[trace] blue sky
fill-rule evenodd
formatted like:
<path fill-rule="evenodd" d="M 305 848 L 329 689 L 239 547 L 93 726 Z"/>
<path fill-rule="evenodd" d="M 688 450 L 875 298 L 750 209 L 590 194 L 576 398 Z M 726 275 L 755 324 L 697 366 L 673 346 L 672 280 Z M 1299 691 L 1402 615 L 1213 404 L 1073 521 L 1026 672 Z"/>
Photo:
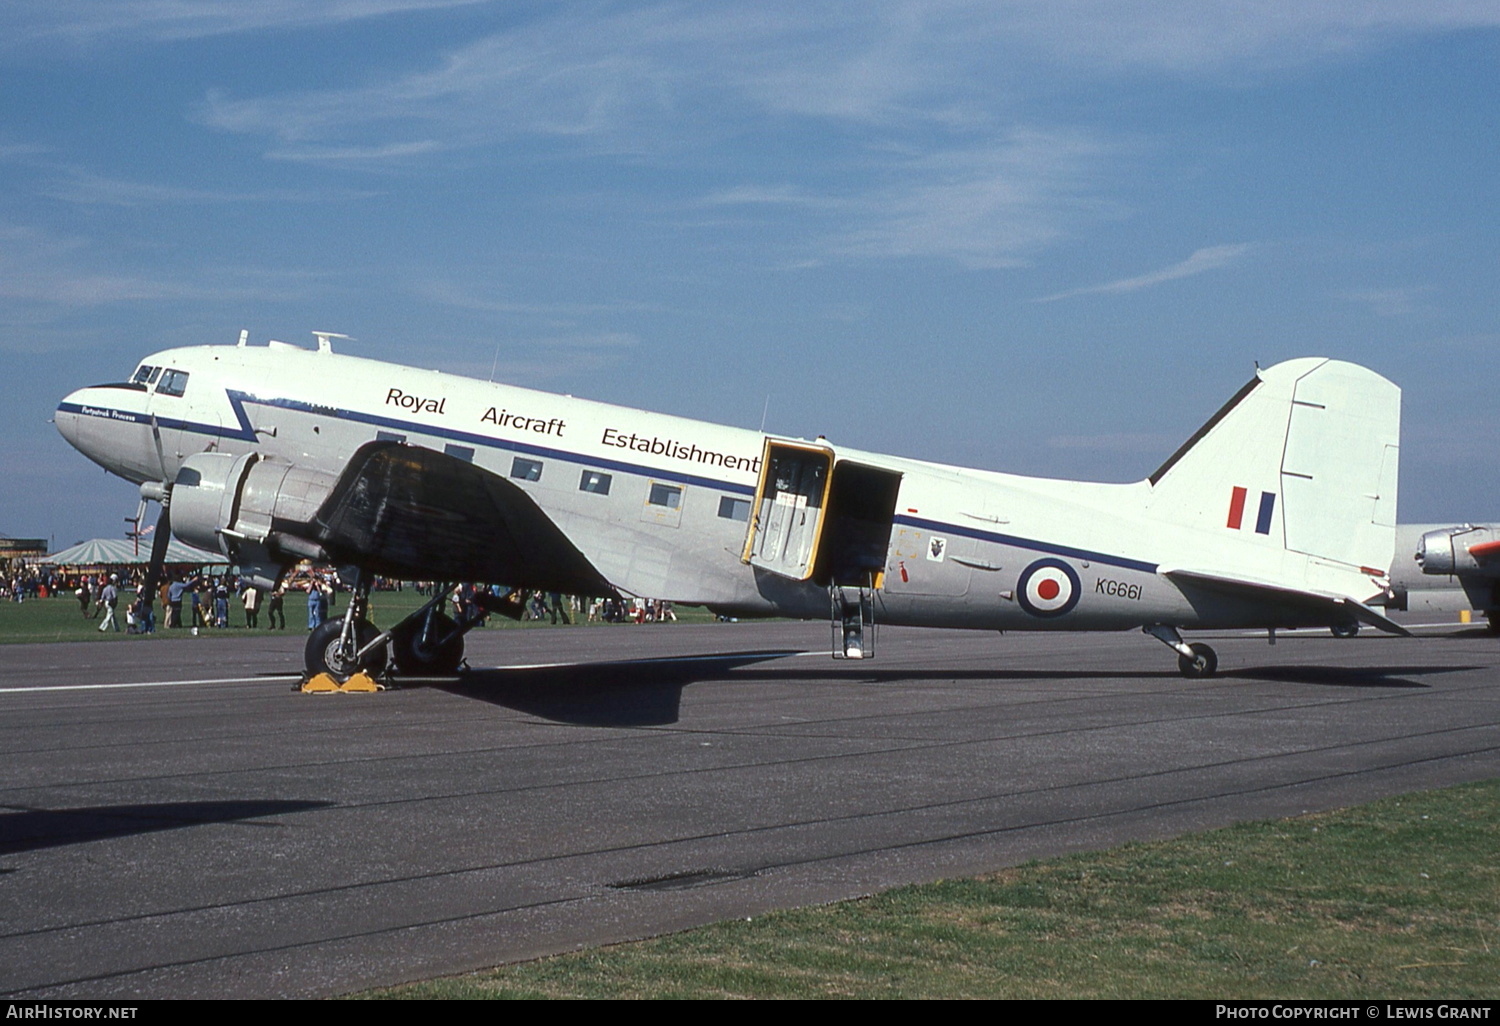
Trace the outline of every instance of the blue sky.
<path fill-rule="evenodd" d="M 1142 478 L 1262 364 L 1320 354 L 1366 363 L 1405 389 L 1402 520 L 1500 519 L 1494 372 L 1500 347 L 1500 6 L 1463 0 L 1198 3 L 1079 0 L 897 3 L 555 3 L 483 0 L 47 0 L 0 7 L 0 353 L 8 366 L 0 415 L 0 533 L 69 541 L 118 532 L 136 497 L 69 449 L 47 422 L 60 396 L 80 385 L 121 378 L 142 355 L 165 346 L 273 337 L 310 343 L 314 328 L 353 334 L 352 352 L 695 417 L 839 441 L 865 448 L 1020 473 L 1107 480 Z"/>

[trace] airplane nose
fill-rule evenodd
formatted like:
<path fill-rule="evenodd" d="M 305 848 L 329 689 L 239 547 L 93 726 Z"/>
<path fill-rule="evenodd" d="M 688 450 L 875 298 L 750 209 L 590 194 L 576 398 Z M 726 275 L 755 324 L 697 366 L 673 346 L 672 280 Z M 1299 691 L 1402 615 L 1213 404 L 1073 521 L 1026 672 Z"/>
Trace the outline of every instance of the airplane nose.
<path fill-rule="evenodd" d="M 60 434 L 78 451 L 107 470 L 129 480 L 140 481 L 151 477 L 154 453 L 149 427 L 144 425 L 144 411 L 128 408 L 126 394 L 111 386 L 93 386 L 72 392 L 61 400 L 53 419 Z"/>
<path fill-rule="evenodd" d="M 61 435 L 76 449 L 82 450 L 80 426 L 82 399 L 81 401 L 82 390 L 72 392 L 61 400 L 53 419 L 54 424 Z"/>

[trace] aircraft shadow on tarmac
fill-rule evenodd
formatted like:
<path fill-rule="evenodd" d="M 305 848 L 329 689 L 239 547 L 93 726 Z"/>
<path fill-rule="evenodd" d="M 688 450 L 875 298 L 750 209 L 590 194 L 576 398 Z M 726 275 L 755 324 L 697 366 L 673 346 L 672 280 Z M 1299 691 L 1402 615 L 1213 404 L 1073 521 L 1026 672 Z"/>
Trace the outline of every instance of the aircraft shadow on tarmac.
<path fill-rule="evenodd" d="M 728 678 L 736 668 L 797 654 L 787 649 L 711 655 L 514 668 L 475 669 L 454 680 L 435 680 L 424 684 L 456 695 L 473 698 L 559 722 L 588 726 L 647 726 L 677 723 L 683 686 Z"/>
<path fill-rule="evenodd" d="M 29 808 L 0 812 L 0 854 L 11 854 L 52 847 L 216 823 L 241 822 L 322 808 L 332 803 L 316 801 L 236 800 L 108 805 L 54 810 Z"/>
<path fill-rule="evenodd" d="M 610 727 L 668 725 L 679 720 L 682 689 L 690 685 L 746 678 L 741 669 L 799 653 L 784 651 L 758 651 L 741 653 L 515 668 L 473 669 L 456 679 L 415 682 L 407 686 L 425 686 L 562 723 Z M 1206 682 L 1182 680 L 1173 670 L 1110 672 L 1012 668 L 975 670 L 900 668 L 879 671 L 867 663 L 831 662 L 815 664 L 799 663 L 795 668 L 769 667 L 756 671 L 752 679 L 772 683 L 815 681 L 878 685 L 924 682 L 985 682 L 1111 679 L 1169 680 L 1200 687 Z M 1304 666 L 1249 667 L 1226 672 L 1206 683 L 1229 686 L 1235 680 L 1362 688 L 1423 689 L 1432 686 L 1409 678 L 1476 669 L 1468 666 L 1400 665 L 1369 667 Z"/>
<path fill-rule="evenodd" d="M 1320 665 L 1293 665 L 1289 666 L 1249 667 L 1220 673 L 1219 679 L 1230 679 L 1281 682 L 1320 686 L 1409 689 L 1429 689 L 1432 685 L 1408 679 L 1407 675 L 1420 676 L 1430 674 L 1461 672 L 1481 668 L 1470 666 L 1406 666 L 1344 667 Z"/>

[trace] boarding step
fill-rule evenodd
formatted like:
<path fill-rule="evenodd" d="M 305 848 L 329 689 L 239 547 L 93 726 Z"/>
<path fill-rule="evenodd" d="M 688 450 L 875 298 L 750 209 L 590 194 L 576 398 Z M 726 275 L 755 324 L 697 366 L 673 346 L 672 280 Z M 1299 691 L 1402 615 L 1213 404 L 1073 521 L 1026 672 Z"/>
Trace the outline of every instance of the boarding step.
<path fill-rule="evenodd" d="M 875 655 L 876 629 L 874 613 L 874 589 L 868 586 L 833 585 L 829 589 L 831 609 L 832 655 L 835 659 L 873 659 Z"/>

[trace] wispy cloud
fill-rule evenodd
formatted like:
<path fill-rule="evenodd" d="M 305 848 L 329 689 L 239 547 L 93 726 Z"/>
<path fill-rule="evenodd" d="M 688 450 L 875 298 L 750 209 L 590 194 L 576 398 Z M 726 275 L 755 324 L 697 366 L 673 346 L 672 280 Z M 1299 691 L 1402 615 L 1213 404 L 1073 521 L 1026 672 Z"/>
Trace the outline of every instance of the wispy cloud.
<path fill-rule="evenodd" d="M 190 301 L 207 302 L 283 299 L 308 284 L 309 274 L 293 270 L 264 271 L 228 268 L 196 267 L 188 273 L 113 270 L 111 265 L 121 262 L 121 253 L 87 238 L 61 235 L 29 226 L 0 223 L 0 299 L 38 305 L 42 309 L 75 312 L 81 308 L 138 302 Z"/>
<path fill-rule="evenodd" d="M 79 204 L 127 207 L 163 205 L 211 205 L 231 203 L 316 203 L 370 198 L 379 194 L 369 190 L 334 189 L 318 190 L 277 189 L 239 190 L 210 189 L 166 183 L 151 183 L 111 178 L 79 172 L 68 174 L 60 183 L 39 187 L 38 194 Z"/>
<path fill-rule="evenodd" d="M 1421 300 L 1434 290 L 1429 286 L 1416 286 L 1355 290 L 1348 291 L 1338 294 L 1341 299 L 1368 307 L 1371 312 L 1380 317 L 1393 317 L 1410 315 L 1421 310 Z"/>
<path fill-rule="evenodd" d="M 254 0 L 108 0 L 52 0 L 38 4 L 12 4 L 0 22 L 6 29 L 0 36 L 11 46 L 60 38 L 77 44 L 114 46 L 130 40 L 174 41 L 270 30 L 297 29 L 412 12 L 488 3 L 492 0 Z"/>
<path fill-rule="evenodd" d="M 546 317 L 555 321 L 601 313 L 615 315 L 625 312 L 661 312 L 663 308 L 660 304 L 642 302 L 635 300 L 605 303 L 589 303 L 579 302 L 557 303 L 518 302 L 509 300 L 494 292 L 464 287 L 449 281 L 435 280 L 419 280 L 408 284 L 408 292 L 422 299 L 453 308 L 485 313 Z"/>
<path fill-rule="evenodd" d="M 1237 260 L 1252 248 L 1247 244 L 1233 244 L 1208 247 L 1197 250 L 1183 261 L 1144 275 L 1120 279 L 1097 285 L 1073 289 L 1038 298 L 1033 302 L 1052 302 L 1081 295 L 1128 293 L 1225 267 Z"/>
<path fill-rule="evenodd" d="M 954 259 L 973 267 L 1000 267 L 1022 265 L 1034 251 L 1062 235 L 1086 212 L 1096 213 L 1105 205 L 1098 193 L 1099 165 L 1112 148 L 1107 142 L 1079 131 L 1018 130 L 989 144 L 900 161 L 890 171 L 895 184 L 870 189 L 858 197 L 856 224 L 830 237 L 826 246 L 832 254 L 870 258 L 939 257 Z"/>
<path fill-rule="evenodd" d="M 671 3 L 528 7 L 504 28 L 428 61 L 426 67 L 344 87 L 254 98 L 211 97 L 204 117 L 217 126 L 303 144 L 296 152 L 311 160 L 322 145 L 331 153 L 427 140 L 440 150 L 483 144 L 523 132 L 636 151 L 732 132 L 744 112 L 871 124 L 993 130 L 1013 119 L 1018 99 L 1029 94 L 1040 71 L 1094 79 L 1141 71 L 1242 77 L 1335 54 L 1358 52 L 1402 35 L 1500 24 L 1500 10 L 1487 0 L 1457 0 L 1372 4 L 1358 0 L 1250 0 L 1207 7 L 1187 0 L 948 0 L 876 0 L 860 5 L 772 0 L 745 8 Z M 102 4 L 72 0 L 79 22 L 98 24 L 103 8 L 149 25 L 217 26 L 219 32 L 303 21 L 335 21 L 448 5 L 462 0 L 345 0 L 338 2 L 201 3 L 190 6 L 159 0 Z"/>
<path fill-rule="evenodd" d="M 810 207 L 828 207 L 841 204 L 839 200 L 826 196 L 815 195 L 800 187 L 790 185 L 770 186 L 742 185 L 709 193 L 697 201 L 698 205 L 712 207 L 727 206 Z"/>

